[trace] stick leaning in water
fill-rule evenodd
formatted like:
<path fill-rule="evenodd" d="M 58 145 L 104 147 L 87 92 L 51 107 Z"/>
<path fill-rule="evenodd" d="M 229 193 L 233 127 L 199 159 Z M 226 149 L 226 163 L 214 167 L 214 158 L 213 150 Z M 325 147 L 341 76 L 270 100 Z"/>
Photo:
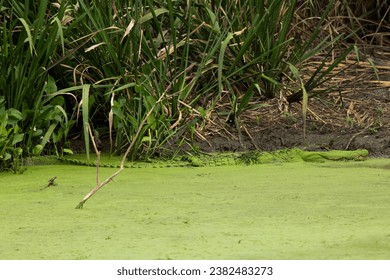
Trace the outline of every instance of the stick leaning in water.
<path fill-rule="evenodd" d="M 97 164 L 96 162 L 97 170 L 96 187 L 91 190 L 78 204 L 75 208 L 78 209 L 82 209 L 86 201 L 100 189 L 111 181 L 120 173 L 123 171 L 125 162 L 127 157 L 134 145 L 139 135 L 147 120 L 157 105 L 162 101 L 165 96 L 164 92 L 157 101 L 151 108 L 148 112 L 145 117 L 142 121 L 134 137 L 126 151 L 121 161 L 119 170 L 115 172 L 105 180 L 101 183 L 99 183 L 98 175 L 100 156 L 100 151 L 97 150 L 96 144 L 94 139 L 91 135 L 91 137 L 97 156 Z M 92 136 L 92 133 L 89 124 L 87 124 L 88 131 Z"/>

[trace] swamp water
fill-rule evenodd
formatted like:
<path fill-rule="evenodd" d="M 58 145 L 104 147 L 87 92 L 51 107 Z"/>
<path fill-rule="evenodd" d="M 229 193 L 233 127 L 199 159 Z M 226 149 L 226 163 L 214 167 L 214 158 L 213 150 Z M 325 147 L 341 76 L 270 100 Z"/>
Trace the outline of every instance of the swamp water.
<path fill-rule="evenodd" d="M 290 163 L 241 166 L 126 169 L 111 182 L 94 195 L 80 210 L 73 209 L 95 183 L 95 167 L 65 165 L 31 166 L 21 175 L 0 173 L 0 259 L 390 259 L 390 159 L 370 159 L 363 162 Z M 102 181 L 117 169 L 100 168 Z M 44 189 L 48 179 L 57 175 L 57 186 Z"/>

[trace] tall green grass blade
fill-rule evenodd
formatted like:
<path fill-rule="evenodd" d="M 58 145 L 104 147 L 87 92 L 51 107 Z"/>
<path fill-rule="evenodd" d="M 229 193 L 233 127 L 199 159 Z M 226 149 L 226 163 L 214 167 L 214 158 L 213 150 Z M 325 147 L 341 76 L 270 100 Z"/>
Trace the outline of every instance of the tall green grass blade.
<path fill-rule="evenodd" d="M 245 109 L 248 105 L 252 98 L 254 94 L 254 89 L 256 85 L 257 84 L 252 84 L 244 94 L 239 103 L 237 107 L 237 115 L 238 115 L 245 110 Z"/>
<path fill-rule="evenodd" d="M 139 19 L 139 23 L 142 24 L 146 22 L 163 14 L 168 13 L 169 13 L 169 10 L 164 8 L 156 8 L 158 9 L 153 9 L 152 12 L 150 12 L 146 14 Z"/>
<path fill-rule="evenodd" d="M 33 55 L 36 53 L 34 46 L 34 43 L 32 34 L 30 28 L 27 23 L 25 19 L 23 18 L 19 18 L 19 19 L 23 25 L 27 35 L 27 38 L 29 45 L 30 54 Z"/>
<path fill-rule="evenodd" d="M 83 128 L 85 147 L 86 155 L 89 160 L 90 148 L 90 141 L 88 129 L 89 119 L 89 102 L 90 88 L 90 84 L 87 84 L 82 86 L 82 99 L 81 103 L 82 107 L 82 114 Z"/>
<path fill-rule="evenodd" d="M 308 81 L 305 85 L 306 88 L 309 92 L 318 87 L 342 72 L 342 71 L 346 70 L 344 69 L 339 72 L 336 72 L 332 74 L 331 73 L 342 61 L 346 59 L 347 55 L 350 53 L 353 48 L 353 46 L 352 46 L 348 48 L 332 62 L 332 64 L 327 67 L 323 72 L 322 70 L 326 64 L 326 59 L 331 53 L 333 49 L 330 50 L 320 66 L 319 65 L 314 73 L 313 73 Z"/>
<path fill-rule="evenodd" d="M 44 148 L 48 142 L 53 133 L 55 128 L 56 128 L 57 124 L 58 123 L 52 123 L 47 130 L 40 144 L 42 147 L 43 150 Z"/>
<path fill-rule="evenodd" d="M 233 37 L 233 33 L 228 33 L 225 39 L 222 41 L 221 46 L 221 47 L 218 59 L 218 82 L 219 96 L 223 95 L 222 94 L 223 88 L 222 79 L 223 81 L 223 72 L 224 62 L 225 52 L 228 45 L 230 41 Z"/>
<path fill-rule="evenodd" d="M 309 97 L 304 83 L 302 79 L 298 69 L 293 65 L 290 63 L 288 63 L 289 66 L 291 71 L 295 78 L 298 82 L 301 88 L 302 94 L 303 92 L 302 103 L 302 108 L 303 128 L 303 135 L 304 143 L 306 143 L 306 123 L 307 117 L 308 101 Z"/>

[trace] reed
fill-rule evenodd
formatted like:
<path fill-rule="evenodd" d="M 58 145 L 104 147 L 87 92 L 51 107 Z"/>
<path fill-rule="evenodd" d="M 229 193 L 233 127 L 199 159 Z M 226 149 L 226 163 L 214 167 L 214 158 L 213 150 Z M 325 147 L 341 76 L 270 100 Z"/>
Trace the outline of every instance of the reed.
<path fill-rule="evenodd" d="M 390 8 L 385 2 L 369 1 L 351 2 L 329 1 L 325 6 L 322 1 L 286 0 L 222 0 L 208 1 L 200 0 L 158 1 L 151 0 L 129 1 L 121 0 L 101 1 L 72 0 L 59 2 L 39 1 L 0 1 L 1 6 L 0 22 L 0 93 L 4 98 L 2 105 L 5 111 L 12 108 L 22 113 L 18 123 L 24 136 L 17 144 L 25 155 L 45 153 L 62 153 L 67 147 L 69 133 L 82 127 L 87 154 L 90 141 L 86 128 L 88 122 L 110 141 L 110 152 L 123 153 L 131 142 L 135 141 L 128 158 L 136 159 L 141 156 L 151 156 L 162 150 L 169 139 L 186 131 L 192 131 L 213 114 L 226 117 L 226 122 L 233 122 L 240 131 L 239 118 L 247 110 L 265 106 L 259 100 L 284 97 L 290 102 L 302 101 L 307 105 L 307 100 L 321 93 L 318 89 L 341 71 L 339 66 L 355 46 L 356 53 L 375 44 L 382 29 L 386 31 Z M 147 117 L 146 123 L 140 131 L 140 123 Z M 379 23 L 370 34 L 374 22 Z M 319 61 L 313 69 L 312 60 Z M 344 33 L 350 34 L 347 42 Z M 229 104 L 228 109 L 220 104 Z"/>

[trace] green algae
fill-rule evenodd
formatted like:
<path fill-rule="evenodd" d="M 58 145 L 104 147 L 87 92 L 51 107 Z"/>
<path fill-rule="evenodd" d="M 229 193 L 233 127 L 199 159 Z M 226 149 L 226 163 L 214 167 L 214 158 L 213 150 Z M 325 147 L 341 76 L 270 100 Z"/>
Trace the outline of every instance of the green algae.
<path fill-rule="evenodd" d="M 21 175 L 0 173 L 0 217 L 2 224 L 0 235 L 0 259 L 390 259 L 389 159 L 370 159 L 364 162 L 280 163 L 263 165 L 207 167 L 126 169 L 112 182 L 101 190 L 80 211 L 73 208 L 94 185 L 96 169 L 92 167 L 65 165 L 31 166 Z M 41 190 L 52 176 L 57 176 L 57 186 Z M 101 168 L 102 179 L 112 174 L 113 170 L 109 168 Z"/>

